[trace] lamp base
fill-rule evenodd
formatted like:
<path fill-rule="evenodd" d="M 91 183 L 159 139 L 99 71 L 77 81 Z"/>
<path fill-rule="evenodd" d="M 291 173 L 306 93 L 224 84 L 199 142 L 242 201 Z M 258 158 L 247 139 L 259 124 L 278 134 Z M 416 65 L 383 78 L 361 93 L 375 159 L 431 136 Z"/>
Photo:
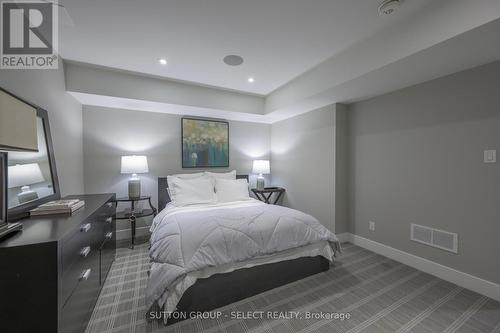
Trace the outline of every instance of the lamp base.
<path fill-rule="evenodd" d="M 29 186 L 23 186 L 22 188 L 22 192 L 18 194 L 18 200 L 20 204 L 24 203 L 38 199 L 38 195 L 37 192 L 33 191 L 30 190 Z"/>
<path fill-rule="evenodd" d="M 262 175 L 258 177 L 257 176 L 256 185 L 256 189 L 260 191 L 260 190 L 264 190 L 265 186 L 265 180 L 263 176 Z"/>
<path fill-rule="evenodd" d="M 141 182 L 139 178 L 130 178 L 128 182 L 128 194 L 129 198 L 140 198 L 141 194 Z"/>

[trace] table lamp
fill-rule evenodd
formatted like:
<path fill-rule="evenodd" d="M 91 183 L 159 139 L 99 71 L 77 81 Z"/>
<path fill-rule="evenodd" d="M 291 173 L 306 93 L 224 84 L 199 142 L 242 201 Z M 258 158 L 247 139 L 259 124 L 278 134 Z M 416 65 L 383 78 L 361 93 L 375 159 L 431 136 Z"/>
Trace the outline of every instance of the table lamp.
<path fill-rule="evenodd" d="M 20 204 L 28 202 L 39 198 L 37 192 L 30 189 L 30 185 L 43 182 L 45 181 L 42 172 L 38 163 L 30 163 L 28 164 L 18 164 L 8 167 L 8 188 L 12 188 L 21 187 L 21 193 L 18 194 L 18 200 Z"/>
<path fill-rule="evenodd" d="M 128 194 L 130 198 L 139 198 L 141 195 L 141 183 L 140 179 L 137 174 L 149 172 L 147 158 L 146 156 L 138 156 L 135 155 L 131 156 L 121 156 L 121 174 L 132 174 L 132 175 L 128 182 Z"/>
<path fill-rule="evenodd" d="M 252 173 L 260 175 L 257 177 L 256 188 L 258 190 L 263 190 L 265 186 L 265 180 L 263 176 L 263 174 L 269 174 L 270 172 L 270 164 L 269 160 L 254 160 L 253 162 L 253 166 Z"/>

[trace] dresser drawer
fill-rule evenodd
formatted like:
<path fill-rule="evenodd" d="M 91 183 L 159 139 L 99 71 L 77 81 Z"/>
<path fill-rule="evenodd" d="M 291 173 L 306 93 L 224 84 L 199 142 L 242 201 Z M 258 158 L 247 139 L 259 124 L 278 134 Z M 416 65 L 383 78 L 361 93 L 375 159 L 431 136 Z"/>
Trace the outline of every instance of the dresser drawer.
<path fill-rule="evenodd" d="M 114 218 L 115 217 L 107 215 L 103 216 L 98 219 L 94 217 L 91 218 L 92 223 L 96 225 L 96 229 L 93 231 L 98 234 L 99 237 L 96 236 L 95 240 L 99 243 L 99 246 L 104 241 L 105 235 L 109 232 L 113 230 L 113 224 Z"/>
<path fill-rule="evenodd" d="M 99 275 L 99 268 L 97 265 L 94 269 L 93 267 L 99 260 L 99 250 L 91 247 L 89 252 L 87 256 L 80 256 L 72 265 L 69 269 L 67 269 L 63 275 L 62 282 L 62 300 L 63 304 L 65 304 L 73 291 L 78 284 L 81 280 L 87 270 L 91 269 L 92 273 Z"/>
<path fill-rule="evenodd" d="M 100 207 L 100 208 L 80 225 L 78 229 L 68 240 L 63 243 L 61 253 L 62 274 L 63 278 L 62 285 L 62 301 L 64 305 L 71 293 L 75 288 L 83 271 L 88 268 L 89 257 L 96 255 L 98 262 L 100 258 L 100 251 L 104 242 L 108 239 L 106 236 L 113 233 L 113 220 L 115 209 L 113 203 L 108 203 Z M 100 268 L 98 267 L 95 273 L 100 277 Z"/>
<path fill-rule="evenodd" d="M 105 239 L 106 234 L 113 230 L 112 229 L 114 218 L 115 212 L 113 203 L 108 203 L 100 208 L 99 210 L 88 219 L 88 221 L 92 222 L 95 227 L 93 231 L 93 243 L 99 248 Z"/>
<path fill-rule="evenodd" d="M 98 210 L 93 214 L 91 218 L 96 221 L 100 221 L 102 222 L 109 221 L 109 218 L 113 219 L 114 216 L 116 211 L 114 203 L 109 202 L 104 205 Z"/>
<path fill-rule="evenodd" d="M 95 253 L 85 260 L 85 265 L 79 267 L 81 274 L 74 289 L 62 309 L 62 320 L 61 324 L 62 332 L 69 333 L 79 333 L 84 331 L 86 323 L 90 317 L 99 294 L 101 287 L 99 283 L 99 253 Z"/>
<path fill-rule="evenodd" d="M 90 262 L 92 257 L 98 256 L 99 249 L 100 245 L 99 242 L 103 237 L 103 223 L 91 222 L 85 221 L 87 222 L 81 224 L 79 231 L 63 244 L 61 257 L 62 263 L 62 300 L 64 304 L 69 296 L 76 286 L 83 271 L 88 268 Z"/>
<path fill-rule="evenodd" d="M 86 256 L 82 253 L 87 247 L 91 246 L 93 233 L 94 233 L 96 228 L 96 224 L 85 220 L 79 227 L 77 232 L 71 237 L 62 244 L 61 253 L 61 261 L 63 273 L 70 268 L 73 263 L 82 256 Z"/>

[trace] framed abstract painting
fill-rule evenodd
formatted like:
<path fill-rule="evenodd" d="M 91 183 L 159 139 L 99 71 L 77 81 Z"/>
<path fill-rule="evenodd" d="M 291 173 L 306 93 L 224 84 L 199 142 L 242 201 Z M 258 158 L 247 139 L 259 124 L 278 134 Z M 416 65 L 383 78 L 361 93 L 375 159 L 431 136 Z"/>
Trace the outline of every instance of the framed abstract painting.
<path fill-rule="evenodd" d="M 224 167 L 229 167 L 229 124 L 225 121 L 190 118 L 182 118 L 182 168 L 189 168 Z"/>

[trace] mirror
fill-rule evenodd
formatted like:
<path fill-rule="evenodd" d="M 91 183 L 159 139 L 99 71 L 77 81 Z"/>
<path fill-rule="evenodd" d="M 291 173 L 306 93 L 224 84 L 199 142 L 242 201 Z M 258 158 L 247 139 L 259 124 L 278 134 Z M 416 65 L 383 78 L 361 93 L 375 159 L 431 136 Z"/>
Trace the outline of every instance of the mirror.
<path fill-rule="evenodd" d="M 59 186 L 56 170 L 47 112 L 43 109 L 37 108 L 37 132 L 38 152 L 9 152 L 8 157 L 8 186 L 7 195 L 9 220 L 13 221 L 26 216 L 30 210 L 46 202 L 60 198 Z"/>
<path fill-rule="evenodd" d="M 8 209 L 49 196 L 54 194 L 54 190 L 47 148 L 47 144 L 45 138 L 42 118 L 37 117 L 37 128 L 38 152 L 13 152 L 9 153 L 8 164 Z"/>

